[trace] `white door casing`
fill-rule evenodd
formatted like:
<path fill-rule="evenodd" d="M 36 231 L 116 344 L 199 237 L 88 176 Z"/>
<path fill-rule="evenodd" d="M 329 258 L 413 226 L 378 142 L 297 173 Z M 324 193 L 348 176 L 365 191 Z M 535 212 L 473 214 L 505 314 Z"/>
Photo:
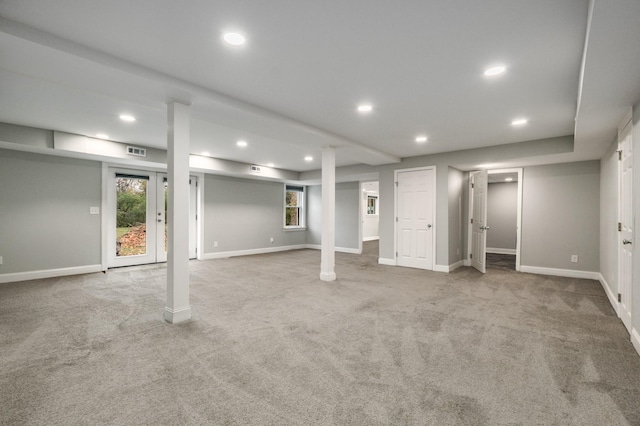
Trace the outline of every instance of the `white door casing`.
<path fill-rule="evenodd" d="M 430 270 L 434 270 L 435 244 L 435 167 L 415 170 L 396 171 L 396 265 Z"/>
<path fill-rule="evenodd" d="M 632 278 L 633 236 L 634 227 L 633 214 L 633 146 L 632 142 L 631 121 L 620 131 L 619 142 L 619 155 L 620 209 L 619 215 L 620 219 L 619 246 L 619 314 L 628 331 L 631 332 L 632 326 Z"/>
<path fill-rule="evenodd" d="M 473 210 L 471 220 L 473 221 L 472 226 L 472 241 L 471 266 L 483 273 L 486 273 L 486 232 L 489 228 L 486 223 L 487 213 L 488 171 L 475 172 L 471 177 L 472 187 L 471 189 Z"/>

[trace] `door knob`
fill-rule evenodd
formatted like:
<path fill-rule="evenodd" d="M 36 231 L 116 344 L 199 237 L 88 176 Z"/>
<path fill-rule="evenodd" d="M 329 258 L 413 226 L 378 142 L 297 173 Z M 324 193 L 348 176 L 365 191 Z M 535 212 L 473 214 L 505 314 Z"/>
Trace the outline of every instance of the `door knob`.
<path fill-rule="evenodd" d="M 632 241 L 624 239 L 622 242 L 623 242 L 623 246 L 624 245 L 632 244 Z"/>

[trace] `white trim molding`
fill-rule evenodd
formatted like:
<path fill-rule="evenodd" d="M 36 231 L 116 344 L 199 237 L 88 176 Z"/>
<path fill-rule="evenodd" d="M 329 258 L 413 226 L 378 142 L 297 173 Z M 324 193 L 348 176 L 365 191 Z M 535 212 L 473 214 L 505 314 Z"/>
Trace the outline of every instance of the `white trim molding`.
<path fill-rule="evenodd" d="M 633 327 L 631 333 L 631 341 L 638 354 L 640 355 L 640 335 L 636 329 Z"/>
<path fill-rule="evenodd" d="M 335 252 L 347 253 L 354 254 L 362 254 L 362 250 L 355 248 L 335 247 Z M 321 245 L 313 244 L 307 244 L 305 248 L 319 250 L 321 249 Z"/>
<path fill-rule="evenodd" d="M 363 241 L 370 241 L 379 240 L 379 236 L 372 236 L 370 237 L 365 237 L 364 236 Z"/>
<path fill-rule="evenodd" d="M 253 249 L 242 250 L 221 252 L 209 253 L 204 253 L 201 258 L 204 260 L 209 260 L 251 255 L 262 254 L 293 250 L 304 249 L 308 248 L 308 244 L 302 244 L 298 245 L 294 245 L 274 247 L 268 247 Z"/>
<path fill-rule="evenodd" d="M 378 264 L 383 265 L 392 266 L 396 266 L 396 261 L 395 259 L 387 258 L 379 258 L 378 260 Z"/>
<path fill-rule="evenodd" d="M 518 254 L 517 253 L 516 249 L 495 248 L 486 247 L 486 253 L 499 254 L 514 255 Z"/>
<path fill-rule="evenodd" d="M 0 283 L 4 283 L 24 281 L 47 278 L 93 273 L 104 271 L 101 264 L 96 264 L 94 265 L 89 265 L 83 266 L 62 268 L 43 270 L 32 271 L 13 273 L 0 274 Z"/>
<path fill-rule="evenodd" d="M 599 280 L 608 298 L 618 317 L 620 316 L 619 311 L 619 303 L 616 296 L 611 289 L 610 285 L 609 284 L 601 273 L 599 275 Z"/>
<path fill-rule="evenodd" d="M 175 324 L 183 322 L 191 319 L 191 308 L 189 307 L 174 310 L 168 307 L 165 307 L 164 316 L 164 320 L 170 323 Z"/>
<path fill-rule="evenodd" d="M 447 265 L 441 265 L 435 264 L 434 267 L 433 271 L 437 272 L 441 272 L 448 273 L 449 271 L 449 266 Z"/>
<path fill-rule="evenodd" d="M 520 265 L 520 272 L 536 274 L 543 275 L 547 275 L 563 277 L 577 278 L 586 279 L 599 280 L 600 276 L 600 272 L 587 271 L 571 270 L 567 269 L 551 268 L 532 266 Z"/>
<path fill-rule="evenodd" d="M 452 272 L 461 267 L 464 266 L 464 262 L 463 260 L 459 260 L 459 261 L 449 265 L 448 270 L 449 268 L 448 272 Z"/>
<path fill-rule="evenodd" d="M 463 266 L 471 266 L 471 260 L 469 259 L 464 259 L 463 262 Z"/>

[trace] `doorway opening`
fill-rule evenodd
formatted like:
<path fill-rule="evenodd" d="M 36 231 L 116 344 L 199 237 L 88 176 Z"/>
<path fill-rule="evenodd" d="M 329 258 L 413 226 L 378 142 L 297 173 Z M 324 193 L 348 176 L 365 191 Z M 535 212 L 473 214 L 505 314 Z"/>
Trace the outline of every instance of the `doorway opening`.
<path fill-rule="evenodd" d="M 492 170 L 485 172 L 475 172 L 470 175 L 469 206 L 470 215 L 469 228 L 469 239 L 468 244 L 470 265 L 484 273 L 487 268 L 520 271 L 521 223 L 522 189 L 522 168 Z"/>

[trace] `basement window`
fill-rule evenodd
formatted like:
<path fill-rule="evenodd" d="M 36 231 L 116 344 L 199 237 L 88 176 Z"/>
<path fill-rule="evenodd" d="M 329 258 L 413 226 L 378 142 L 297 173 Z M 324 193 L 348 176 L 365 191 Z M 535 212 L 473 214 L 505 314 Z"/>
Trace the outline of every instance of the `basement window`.
<path fill-rule="evenodd" d="M 287 229 L 304 229 L 305 223 L 305 213 L 304 209 L 305 193 L 305 187 L 303 186 L 285 185 L 284 228 Z"/>

